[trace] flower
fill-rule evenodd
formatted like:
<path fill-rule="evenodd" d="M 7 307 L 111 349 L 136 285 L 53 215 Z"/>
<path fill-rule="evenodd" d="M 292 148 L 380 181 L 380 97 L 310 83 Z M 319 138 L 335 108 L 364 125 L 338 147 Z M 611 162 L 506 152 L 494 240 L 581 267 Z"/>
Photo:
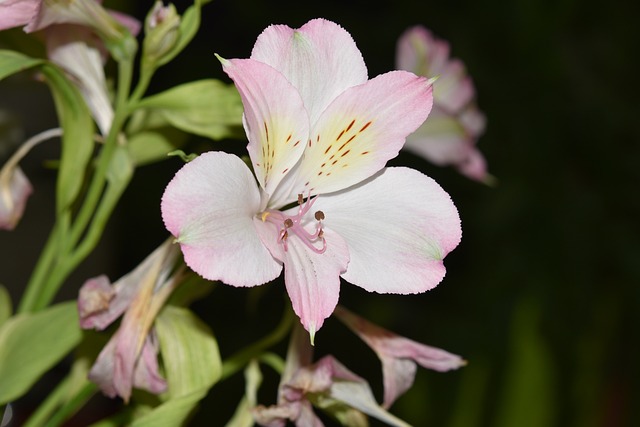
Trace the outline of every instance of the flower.
<path fill-rule="evenodd" d="M 292 333 L 284 369 L 279 387 L 278 404 L 269 406 L 257 405 L 252 411 L 255 421 L 260 425 L 266 427 L 284 427 L 287 420 L 294 422 L 297 427 L 322 427 L 323 423 L 313 411 L 313 406 L 320 408 L 339 420 L 341 425 L 369 425 L 364 414 L 372 416 L 392 426 L 407 427 L 406 423 L 389 413 L 377 403 L 368 382 L 352 372 L 331 355 L 326 356 L 312 364 L 312 349 L 298 326 Z"/>
<path fill-rule="evenodd" d="M 120 396 L 128 402 L 133 387 L 144 389 L 156 394 L 162 393 L 166 388 L 166 383 L 159 373 L 157 357 L 158 347 L 152 328 L 153 321 L 166 300 L 181 278 L 181 272 L 172 271 L 179 252 L 168 240 L 146 258 L 135 270 L 124 276 L 112 285 L 104 275 L 87 280 L 80 289 L 78 303 L 80 326 L 84 329 L 103 330 L 124 313 L 120 327 L 100 353 L 89 373 L 89 379 L 96 383 L 105 394 L 110 397 Z"/>
<path fill-rule="evenodd" d="M 74 24 L 90 28 L 102 39 L 113 55 L 119 58 L 131 57 L 135 54 L 136 43 L 132 36 L 138 33 L 140 26 L 139 21 L 127 15 L 104 9 L 100 1 L 92 0 L 0 0 L 0 30 L 21 26 L 24 26 L 24 31 L 29 33 L 41 30 L 57 24 Z"/>
<path fill-rule="evenodd" d="M 54 128 L 42 132 L 32 137 L 22 144 L 0 170 L 0 229 L 12 230 L 17 225 L 23 214 L 28 198 L 33 190 L 30 182 L 22 170 L 19 166 L 19 162 L 36 146 L 42 142 L 52 138 L 61 136 L 62 130 L 58 128 Z"/>
<path fill-rule="evenodd" d="M 257 286 L 279 277 L 284 266 L 284 281 L 294 309 L 312 339 L 338 303 L 340 277 L 371 292 L 408 294 L 423 292 L 436 286 L 444 275 L 443 257 L 458 245 L 461 235 L 459 215 L 448 194 L 433 180 L 415 170 L 399 167 L 384 168 L 387 161 L 396 156 L 408 135 L 425 120 L 432 95 L 428 80 L 405 71 L 390 72 L 368 80 L 365 64 L 351 36 L 337 24 L 317 18 L 295 30 L 283 25 L 269 26 L 258 38 L 250 59 L 221 60 L 225 72 L 234 80 L 244 104 L 244 123 L 249 142 L 247 147 L 256 179 L 240 157 L 220 152 L 206 152 L 182 167 L 164 190 L 161 206 L 164 223 L 180 245 L 187 265 L 201 276 L 236 286 Z"/>
<path fill-rule="evenodd" d="M 397 43 L 396 65 L 399 69 L 408 70 L 422 76 L 435 77 L 433 108 L 429 119 L 413 134 L 407 138 L 406 149 L 419 155 L 438 165 L 452 165 L 469 178 L 491 184 L 494 178 L 487 173 L 486 161 L 475 145 L 485 128 L 486 120 L 475 104 L 475 90 L 472 80 L 467 74 L 464 64 L 458 59 L 449 57 L 449 43 L 433 36 L 431 32 L 422 26 L 416 26 L 408 29 L 402 34 Z"/>
<path fill-rule="evenodd" d="M 462 367 L 467 363 L 459 356 L 438 348 L 428 346 L 397 335 L 387 330 L 375 325 L 340 306 L 335 309 L 335 315 L 351 329 L 370 347 L 375 351 L 381 361 L 383 370 L 384 395 L 383 408 L 389 408 L 394 401 L 412 386 L 418 364 L 423 367 L 442 372 Z"/>
<path fill-rule="evenodd" d="M 12 167 L 4 167 L 0 172 L 0 229 L 13 230 L 23 215 L 27 200 L 33 189 L 28 179 L 20 167 L 16 165 Z"/>

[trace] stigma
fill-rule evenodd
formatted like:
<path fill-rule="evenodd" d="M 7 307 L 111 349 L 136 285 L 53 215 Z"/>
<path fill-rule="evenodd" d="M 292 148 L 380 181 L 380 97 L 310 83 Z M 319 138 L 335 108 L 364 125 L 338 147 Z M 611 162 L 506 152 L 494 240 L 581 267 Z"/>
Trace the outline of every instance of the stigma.
<path fill-rule="evenodd" d="M 310 232 L 304 227 L 305 217 L 311 210 L 316 198 L 308 197 L 305 202 L 303 195 L 299 193 L 298 198 L 298 210 L 296 215 L 289 215 L 277 210 L 267 210 L 261 213 L 260 217 L 263 222 L 270 222 L 278 227 L 278 234 L 277 239 L 278 243 L 282 245 L 285 252 L 288 251 L 288 240 L 292 238 L 298 238 L 310 249 L 316 253 L 321 254 L 326 251 L 327 245 L 324 235 L 323 226 L 322 222 L 325 217 L 324 212 L 319 210 L 315 212 L 313 216 L 316 222 L 314 232 Z"/>

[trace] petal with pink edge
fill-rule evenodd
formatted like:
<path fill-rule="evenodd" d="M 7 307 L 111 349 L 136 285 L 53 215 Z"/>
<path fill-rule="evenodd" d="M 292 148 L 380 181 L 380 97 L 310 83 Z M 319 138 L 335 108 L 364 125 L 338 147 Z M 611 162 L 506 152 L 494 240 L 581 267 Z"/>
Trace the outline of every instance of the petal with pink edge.
<path fill-rule="evenodd" d="M 0 30 L 3 30 L 25 25 L 34 17 L 37 12 L 39 4 L 43 0 L 7 0 L 5 1 L 0 1 Z"/>
<path fill-rule="evenodd" d="M 406 168 L 387 168 L 380 173 L 359 185 L 337 193 L 318 197 L 313 208 L 323 210 L 325 216 L 324 225 L 344 238 L 349 248 L 350 260 L 348 268 L 342 278 L 371 292 L 407 294 L 423 292 L 436 286 L 446 274 L 442 259 L 459 244 L 461 237 L 460 219 L 456 208 L 447 193 L 432 179 L 415 170 Z"/>
<path fill-rule="evenodd" d="M 371 176 L 383 168 L 388 160 L 395 157 L 404 144 L 407 136 L 418 128 L 426 119 L 431 109 L 433 99 L 431 86 L 426 79 L 404 71 L 395 71 L 378 76 L 362 85 L 350 88 L 337 98 L 325 111 L 311 132 L 311 139 L 300 164 L 296 192 L 304 194 L 319 194 L 342 190 Z"/>
<path fill-rule="evenodd" d="M 294 310 L 300 319 L 303 326 L 310 333 L 312 344 L 314 335 L 321 327 L 325 319 L 331 315 L 337 304 L 339 296 L 340 276 L 346 269 L 349 259 L 349 254 L 346 243 L 339 235 L 329 230 L 325 230 L 326 248 L 325 253 L 318 253 L 293 234 L 287 238 L 287 250 L 285 251 L 282 244 L 278 242 L 279 232 L 273 224 L 256 219 L 255 225 L 264 243 L 269 249 L 274 257 L 284 263 L 285 273 L 285 284 Z"/>
<path fill-rule="evenodd" d="M 174 235 L 181 246 L 187 265 L 206 279 L 219 280 L 234 286 L 255 286 L 271 281 L 279 275 L 282 269 L 281 264 L 274 260 L 256 233 L 252 218 L 258 213 L 260 206 L 260 196 L 253 176 L 242 160 L 236 156 L 220 152 L 207 152 L 183 166 L 176 174 L 165 190 L 161 204 L 162 215 L 166 228 Z"/>
<path fill-rule="evenodd" d="M 365 342 L 378 356 L 382 362 L 384 389 L 384 408 L 389 408 L 394 401 L 411 387 L 413 383 L 418 363 L 423 367 L 442 372 L 462 367 L 467 363 L 459 356 L 438 348 L 428 346 L 395 334 L 370 322 L 338 305 L 334 314 Z"/>
<path fill-rule="evenodd" d="M 297 30 L 284 25 L 273 25 L 264 30 L 257 40 L 252 52 L 251 58 L 268 64 L 281 72 L 298 90 L 302 96 L 312 124 L 316 121 L 322 112 L 332 100 L 349 87 L 361 84 L 367 81 L 367 69 L 361 54 L 349 33 L 337 24 L 323 19 L 313 19 Z"/>
<path fill-rule="evenodd" d="M 244 108 L 244 123 L 249 143 L 247 147 L 259 182 L 268 194 L 272 194 L 279 183 L 298 161 L 308 140 L 309 123 L 308 116 L 299 93 L 286 79 L 282 74 L 270 66 L 255 60 L 245 59 L 237 59 L 227 60 L 221 59 L 224 70 L 233 80 L 240 93 Z"/>

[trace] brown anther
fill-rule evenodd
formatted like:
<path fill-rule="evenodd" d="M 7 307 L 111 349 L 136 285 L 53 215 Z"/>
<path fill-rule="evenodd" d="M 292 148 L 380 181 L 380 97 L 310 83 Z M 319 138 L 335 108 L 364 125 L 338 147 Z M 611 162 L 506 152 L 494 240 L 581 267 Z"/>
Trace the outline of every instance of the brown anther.
<path fill-rule="evenodd" d="M 322 230 L 321 229 L 318 233 L 318 238 L 323 238 L 324 234 L 324 231 Z"/>
<path fill-rule="evenodd" d="M 302 205 L 304 201 L 303 196 L 303 194 L 298 194 L 298 204 L 301 205 Z"/>
<path fill-rule="evenodd" d="M 284 224 L 285 228 L 289 228 L 293 226 L 293 220 L 289 218 L 287 218 L 286 220 L 285 218 Z"/>
<path fill-rule="evenodd" d="M 319 221 L 324 220 L 325 218 L 325 216 L 323 212 L 319 210 L 315 212 L 315 219 Z"/>

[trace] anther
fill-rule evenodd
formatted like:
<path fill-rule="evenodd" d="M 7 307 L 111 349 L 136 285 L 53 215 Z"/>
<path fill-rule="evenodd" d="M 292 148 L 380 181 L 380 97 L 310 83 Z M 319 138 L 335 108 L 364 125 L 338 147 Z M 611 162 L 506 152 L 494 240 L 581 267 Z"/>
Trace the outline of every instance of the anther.
<path fill-rule="evenodd" d="M 319 210 L 315 212 L 315 219 L 319 221 L 324 220 L 325 218 L 325 216 L 323 212 Z"/>
<path fill-rule="evenodd" d="M 303 194 L 298 194 L 298 204 L 301 205 L 302 205 L 304 201 Z"/>
<path fill-rule="evenodd" d="M 284 227 L 287 228 L 291 228 L 294 224 L 292 219 L 290 218 L 286 218 L 284 222 Z"/>

